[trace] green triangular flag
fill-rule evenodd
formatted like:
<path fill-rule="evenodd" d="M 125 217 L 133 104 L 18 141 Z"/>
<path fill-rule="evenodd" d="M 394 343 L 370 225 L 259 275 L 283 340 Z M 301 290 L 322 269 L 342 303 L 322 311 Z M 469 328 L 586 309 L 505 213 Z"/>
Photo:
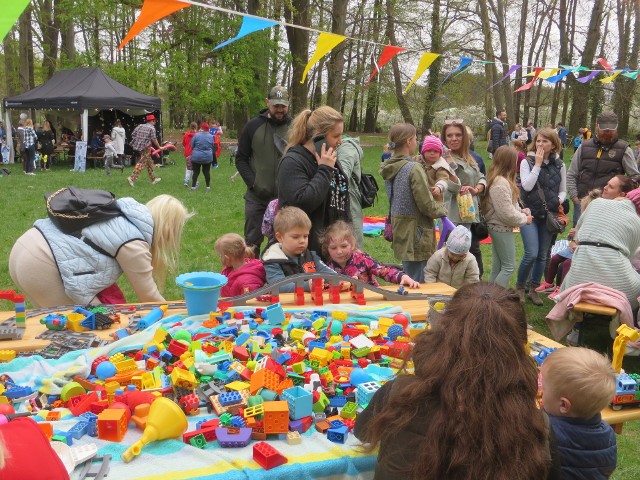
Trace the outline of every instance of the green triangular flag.
<path fill-rule="evenodd" d="M 11 29 L 22 13 L 30 3 L 30 0 L 0 0 L 0 10 L 2 11 L 2 15 L 0 15 L 0 41 L 4 39 L 7 34 Z"/>

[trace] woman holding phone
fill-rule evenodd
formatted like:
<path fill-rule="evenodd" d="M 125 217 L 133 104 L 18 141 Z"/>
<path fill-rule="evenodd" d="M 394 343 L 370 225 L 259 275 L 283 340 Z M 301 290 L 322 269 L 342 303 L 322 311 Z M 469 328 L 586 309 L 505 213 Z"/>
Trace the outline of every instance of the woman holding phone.
<path fill-rule="evenodd" d="M 324 106 L 312 111 L 307 109 L 298 114 L 293 121 L 289 130 L 289 142 L 278 169 L 278 197 L 279 209 L 288 206 L 295 206 L 306 212 L 312 223 L 309 239 L 309 250 L 320 252 L 319 232 L 337 220 L 351 221 L 348 188 L 348 178 L 342 170 L 336 156 L 336 149 L 341 144 L 344 122 L 342 115 L 332 107 Z"/>

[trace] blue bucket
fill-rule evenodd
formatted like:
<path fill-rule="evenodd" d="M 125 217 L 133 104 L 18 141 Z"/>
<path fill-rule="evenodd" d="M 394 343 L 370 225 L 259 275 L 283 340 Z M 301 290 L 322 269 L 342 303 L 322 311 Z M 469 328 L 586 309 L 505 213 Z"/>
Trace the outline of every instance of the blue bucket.
<path fill-rule="evenodd" d="M 217 311 L 221 287 L 227 284 L 228 278 L 221 274 L 210 272 L 192 272 L 179 275 L 176 279 L 176 284 L 183 289 L 183 290 L 189 316 L 198 315 L 205 315 Z"/>

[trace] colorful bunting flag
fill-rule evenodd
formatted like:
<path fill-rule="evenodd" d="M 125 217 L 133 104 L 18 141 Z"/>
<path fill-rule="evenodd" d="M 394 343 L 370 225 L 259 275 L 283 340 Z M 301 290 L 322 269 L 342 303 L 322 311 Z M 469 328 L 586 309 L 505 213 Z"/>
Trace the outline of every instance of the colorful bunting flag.
<path fill-rule="evenodd" d="M 556 83 L 564 78 L 574 71 L 571 69 L 567 69 L 556 75 L 550 77 L 546 79 L 548 82 L 552 83 Z"/>
<path fill-rule="evenodd" d="M 438 53 L 425 52 L 421 57 L 416 71 L 412 79 L 406 88 L 404 94 L 409 90 L 409 89 L 432 63 L 441 55 L 437 54 Z"/>
<path fill-rule="evenodd" d="M 330 33 L 322 32 L 318 38 L 316 49 L 312 57 L 306 66 L 303 73 L 301 83 L 305 82 L 308 72 L 317 62 L 334 48 L 346 39 L 348 37 Z"/>
<path fill-rule="evenodd" d="M 616 71 L 614 74 L 604 78 L 599 81 L 602 83 L 610 83 L 614 80 L 621 74 L 622 74 L 624 70 L 618 70 L 620 71 Z"/>
<path fill-rule="evenodd" d="M 377 63 L 368 81 L 366 82 L 365 87 L 369 85 L 371 81 L 384 65 L 385 65 L 397 54 L 405 50 L 405 48 L 391 45 L 387 45 L 383 50 Z"/>
<path fill-rule="evenodd" d="M 127 34 L 117 49 L 120 50 L 130 41 L 134 38 L 144 29 L 159 20 L 175 12 L 190 6 L 190 4 L 181 2 L 177 0 L 144 0 L 143 6 L 139 16 L 136 21 Z"/>
<path fill-rule="evenodd" d="M 30 3 L 30 0 L 1 0 L 0 2 L 2 13 L 0 16 L 0 41 L 2 41 L 9 32 L 22 13 Z"/>
<path fill-rule="evenodd" d="M 269 28 L 273 26 L 278 25 L 278 22 L 273 21 L 265 19 L 255 17 L 243 16 L 243 22 L 240 28 L 240 30 L 236 37 L 232 38 L 221 43 L 212 50 L 215 50 L 221 48 L 249 34 Z"/>
<path fill-rule="evenodd" d="M 581 83 L 586 83 L 591 80 L 601 72 L 599 71 L 593 71 L 587 75 L 583 77 L 577 78 L 576 80 Z"/>
<path fill-rule="evenodd" d="M 543 68 L 536 67 L 533 79 L 528 83 L 522 86 L 516 90 L 514 91 L 516 92 L 528 90 L 530 89 L 538 78 L 539 74 L 543 71 Z"/>
<path fill-rule="evenodd" d="M 636 71 L 634 71 L 622 73 L 622 75 L 631 79 L 636 80 L 638 77 L 640 73 L 640 70 Z"/>
<path fill-rule="evenodd" d="M 597 61 L 600 65 L 608 71 L 612 71 L 613 69 L 604 58 L 598 58 Z"/>
<path fill-rule="evenodd" d="M 554 75 L 561 70 L 557 68 L 549 68 L 551 69 L 546 69 L 541 72 L 540 73 L 538 77 L 538 78 L 543 79 L 545 80 Z"/>
<path fill-rule="evenodd" d="M 499 80 L 489 87 L 487 90 L 491 89 L 503 81 L 511 75 L 516 71 L 521 68 L 521 65 L 515 65 L 511 66 L 507 73 Z"/>
<path fill-rule="evenodd" d="M 460 59 L 460 63 L 457 68 L 450 72 L 443 80 L 440 84 L 440 88 L 452 75 L 461 70 L 469 65 L 473 62 L 473 59 L 468 57 L 462 57 L 461 55 Z"/>

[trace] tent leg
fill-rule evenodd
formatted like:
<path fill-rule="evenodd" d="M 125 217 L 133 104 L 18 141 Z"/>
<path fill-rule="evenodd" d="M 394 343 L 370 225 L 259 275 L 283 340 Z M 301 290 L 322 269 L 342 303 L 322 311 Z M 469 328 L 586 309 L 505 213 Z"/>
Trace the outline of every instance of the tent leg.
<path fill-rule="evenodd" d="M 8 109 L 5 109 L 5 121 L 6 139 L 6 143 L 9 149 L 10 155 L 9 163 L 11 164 L 15 163 L 15 153 L 13 145 L 13 131 L 12 127 L 10 114 Z"/>
<path fill-rule="evenodd" d="M 88 143 L 89 142 L 88 131 L 88 109 L 84 109 L 81 116 L 82 134 L 83 135 L 82 140 Z"/>

